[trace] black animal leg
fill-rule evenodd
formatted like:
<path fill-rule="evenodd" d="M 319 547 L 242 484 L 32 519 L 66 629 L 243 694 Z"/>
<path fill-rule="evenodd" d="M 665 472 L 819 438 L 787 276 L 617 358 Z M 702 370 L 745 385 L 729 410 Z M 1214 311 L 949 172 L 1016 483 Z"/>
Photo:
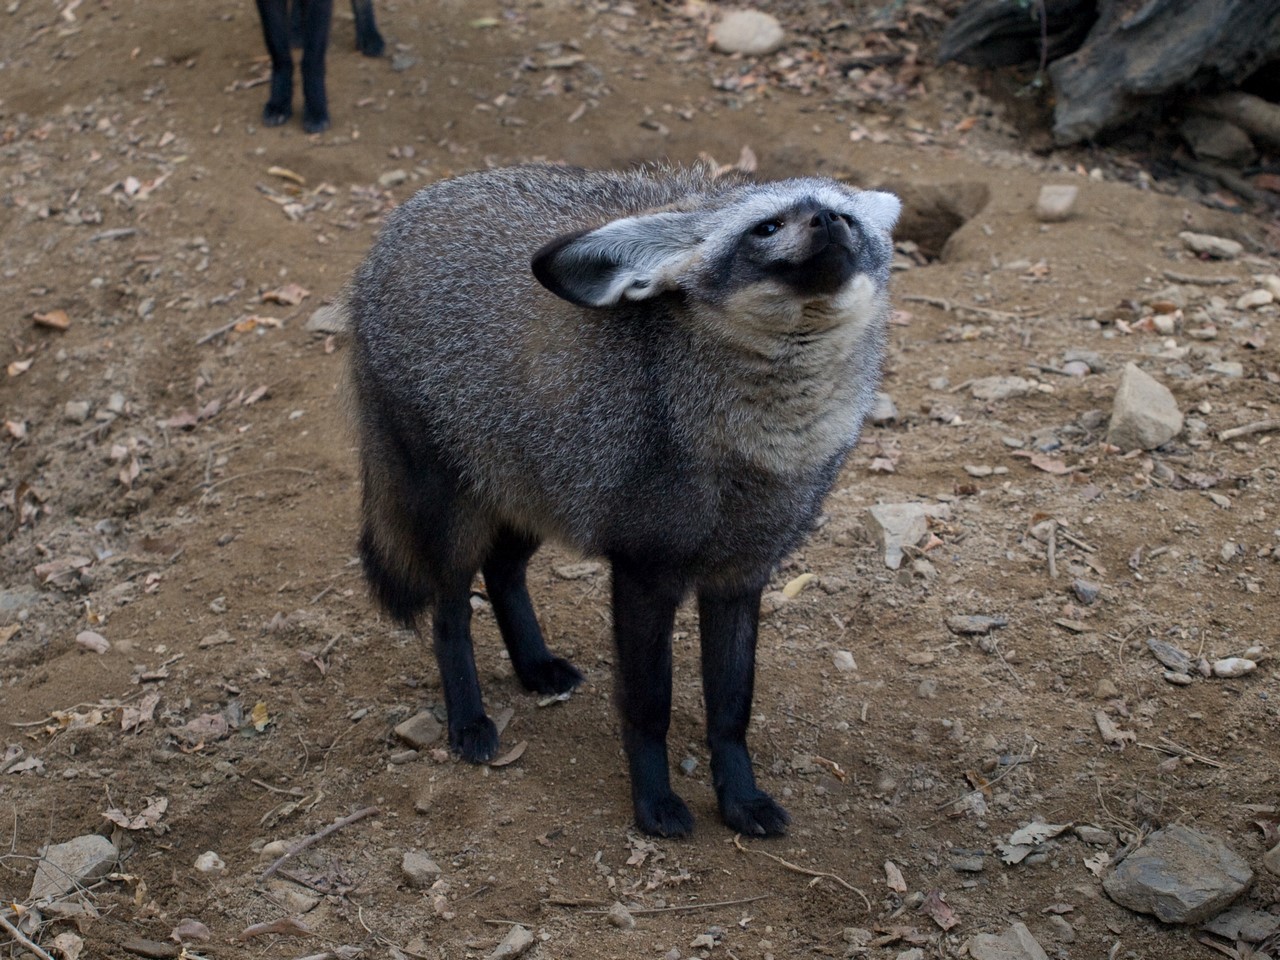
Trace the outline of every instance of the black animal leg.
<path fill-rule="evenodd" d="M 278 126 L 288 121 L 292 115 L 292 105 L 293 65 L 289 39 L 290 32 L 289 13 L 286 0 L 256 0 L 271 65 L 270 94 L 263 111 L 263 123 L 268 126 Z"/>
<path fill-rule="evenodd" d="M 675 614 L 684 586 L 673 576 L 648 570 L 615 557 L 613 561 L 613 612 L 617 659 L 617 699 L 621 715 L 623 744 L 628 758 L 636 823 L 646 833 L 668 837 L 689 835 L 693 827 L 693 817 L 685 803 L 671 790 L 666 739 L 669 726 L 672 691 L 672 660 L 671 637 Z"/>
<path fill-rule="evenodd" d="M 706 702 L 708 743 L 711 755 L 712 778 L 722 819 L 731 828 L 743 834 L 764 836 L 784 833 L 790 818 L 784 809 L 757 787 L 745 739 L 753 697 L 754 667 L 761 589 L 755 589 L 739 594 L 723 596 L 699 593 L 699 606 L 704 696 Z"/>
<path fill-rule="evenodd" d="M 526 689 L 543 694 L 568 693 L 582 683 L 582 675 L 573 664 L 549 651 L 536 618 L 526 585 L 527 562 L 539 545 L 536 540 L 510 530 L 503 530 L 499 534 L 482 569 L 495 616 L 516 675 Z"/>

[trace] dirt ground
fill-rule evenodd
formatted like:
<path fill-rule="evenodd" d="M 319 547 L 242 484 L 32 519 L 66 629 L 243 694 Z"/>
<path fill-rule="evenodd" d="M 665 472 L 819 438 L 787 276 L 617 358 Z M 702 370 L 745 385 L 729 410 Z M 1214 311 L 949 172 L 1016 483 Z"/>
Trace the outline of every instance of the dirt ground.
<path fill-rule="evenodd" d="M 189 918 L 208 926 L 187 956 L 227 957 L 489 957 L 514 921 L 534 932 L 536 957 L 955 957 L 975 935 L 1023 921 L 1052 957 L 1217 957 L 1188 930 L 1127 911 L 1104 895 L 1095 870 L 1140 834 L 1176 821 L 1216 835 L 1256 868 L 1248 904 L 1271 908 L 1279 885 L 1260 863 L 1277 816 L 1277 458 L 1271 432 L 1220 440 L 1222 430 L 1279 416 L 1276 308 L 1238 309 L 1235 301 L 1279 269 L 1276 227 L 1159 173 L 1150 156 L 1122 151 L 1035 153 L 1016 82 L 926 64 L 938 24 L 914 6 L 766 4 L 791 32 L 786 49 L 753 62 L 706 49 L 707 7 L 604 0 L 379 3 L 388 57 L 359 57 L 341 3 L 329 58 L 332 131 L 262 127 L 264 54 L 252 3 L 12 0 L 0 16 L 0 350 L 0 725 L 4 731 L 0 896 L 24 904 L 41 847 L 93 832 L 114 835 L 125 856 L 116 874 L 83 893 L 87 915 L 24 914 L 25 929 L 49 951 L 59 932 L 83 938 L 83 957 L 130 957 Z M 717 818 L 708 774 L 693 610 L 679 616 L 671 749 L 677 786 L 699 819 L 691 840 L 655 841 L 636 835 L 611 692 L 607 573 L 551 548 L 538 555 L 529 582 L 549 639 L 588 673 L 578 694 L 544 708 L 516 684 L 481 595 L 476 598 L 477 659 L 491 715 L 510 711 L 503 749 L 527 744 L 518 760 L 488 769 L 454 762 L 438 743 L 412 754 L 392 728 L 442 701 L 428 648 L 373 609 L 353 557 L 359 483 L 339 400 L 344 342 L 303 326 L 359 262 L 386 211 L 435 178 L 537 157 L 603 167 L 653 160 L 736 162 L 746 145 L 765 176 L 818 173 L 901 191 L 906 203 L 886 387 L 900 415 L 865 431 L 809 544 L 787 562 L 766 600 L 751 743 L 761 782 L 794 816 L 786 838 L 737 844 Z M 1155 452 L 1128 456 L 1103 442 L 1117 380 L 1130 360 L 1169 386 L 1188 420 L 1182 434 Z M 931 538 L 892 571 L 866 526 L 868 506 L 912 501 L 935 507 Z M 1209 660 L 1250 652 L 1259 668 L 1244 677 L 1168 683 L 1148 646 L 1155 638 Z M 1108 830 L 1100 844 L 1067 830 L 1017 865 L 1002 862 L 997 845 L 1034 820 Z M 1197 260 L 1178 238 L 1188 228 L 1237 239 L 1246 251 L 1234 261 Z M 1031 208 L 1046 183 L 1080 187 L 1073 219 L 1042 225 Z M 377 809 L 322 839 L 263 882 L 273 852 L 369 806 Z M 980 401 L 967 385 L 991 376 L 1024 377 L 1020 395 Z M 949 632 L 953 615 L 1001 616 L 1008 624 L 984 637 Z M 401 860 L 418 850 L 441 874 L 410 881 Z M 1061 374 L 1070 349 L 1096 353 L 1089 376 Z M 602 913 L 617 901 L 632 909 L 635 927 L 613 926 Z M 76 640 L 86 630 L 109 641 L 101 653 Z M 211 850 L 225 869 L 196 869 Z"/>

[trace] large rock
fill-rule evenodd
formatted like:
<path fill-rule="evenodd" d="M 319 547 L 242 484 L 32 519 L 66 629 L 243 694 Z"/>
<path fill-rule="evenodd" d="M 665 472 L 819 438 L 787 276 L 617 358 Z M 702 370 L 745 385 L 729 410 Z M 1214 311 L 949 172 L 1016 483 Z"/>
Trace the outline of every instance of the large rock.
<path fill-rule="evenodd" d="M 1103 888 L 1114 901 L 1132 910 L 1153 915 L 1168 923 L 1197 924 L 1223 910 L 1249 888 L 1253 878 L 1253 872 L 1242 858 L 1216 839 L 1176 824 L 1151 834 L 1143 844 L 1118 863 L 1103 881 Z"/>
<path fill-rule="evenodd" d="M 115 867 L 119 852 L 107 838 L 94 834 L 79 837 L 47 848 L 38 863 L 29 898 L 33 901 L 58 897 L 107 874 Z"/>
<path fill-rule="evenodd" d="M 1108 442 L 1126 451 L 1137 449 L 1147 450 L 1156 448 L 1176 436 L 1182 430 L 1183 418 L 1171 391 L 1131 362 L 1126 365 L 1116 392 L 1107 438 Z"/>

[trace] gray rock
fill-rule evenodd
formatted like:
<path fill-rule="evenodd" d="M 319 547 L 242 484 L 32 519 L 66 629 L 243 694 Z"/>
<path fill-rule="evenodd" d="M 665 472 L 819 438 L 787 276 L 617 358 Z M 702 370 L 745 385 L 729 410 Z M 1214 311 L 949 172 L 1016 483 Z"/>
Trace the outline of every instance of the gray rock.
<path fill-rule="evenodd" d="M 1095 603 L 1099 596 L 1102 588 L 1097 584 L 1077 577 L 1072 584 L 1072 591 L 1078 601 L 1087 606 Z"/>
<path fill-rule="evenodd" d="M 1239 905 L 1225 911 L 1204 924 L 1203 929 L 1222 937 L 1232 940 L 1241 940 L 1251 943 L 1258 943 L 1280 932 L 1280 916 L 1244 905 Z"/>
<path fill-rule="evenodd" d="M 1253 879 L 1253 873 L 1243 859 L 1219 841 L 1205 834 L 1174 824 L 1150 835 L 1143 844 L 1118 863 L 1103 879 L 1103 888 L 1112 900 L 1132 910 L 1152 914 L 1166 923 L 1197 924 L 1220 912 L 1247 890 Z"/>
<path fill-rule="evenodd" d="M 1061 222 L 1071 217 L 1079 192 L 1078 187 L 1073 185 L 1044 185 L 1040 190 L 1035 209 L 1037 219 L 1043 222 Z"/>
<path fill-rule="evenodd" d="M 94 834 L 79 837 L 47 848 L 39 861 L 28 900 L 34 901 L 61 896 L 77 887 L 101 878 L 113 870 L 119 854 L 112 843 L 104 837 Z"/>
<path fill-rule="evenodd" d="M 1271 874 L 1280 876 L 1280 844 L 1277 844 L 1263 856 L 1263 865 Z"/>
<path fill-rule="evenodd" d="M 402 169 L 395 169 L 390 171 L 385 172 L 379 176 L 378 181 L 380 186 L 386 188 L 400 185 L 406 182 L 409 178 L 408 172 Z"/>
<path fill-rule="evenodd" d="M 1207 368 L 1208 372 L 1231 379 L 1238 379 L 1244 377 L 1244 367 L 1242 363 L 1234 361 L 1223 361 L 1209 364 Z"/>
<path fill-rule="evenodd" d="M 431 886 L 443 872 L 437 863 L 424 853 L 417 851 L 408 851 L 403 856 L 401 866 L 402 875 L 406 883 L 412 888 L 423 889 Z"/>
<path fill-rule="evenodd" d="M 607 919 L 610 924 L 620 929 L 630 930 L 636 926 L 636 921 L 632 915 L 623 904 L 619 902 L 615 902 L 610 908 L 606 916 Z"/>
<path fill-rule="evenodd" d="M 1236 259 L 1243 251 L 1243 246 L 1238 242 L 1225 238 L 1217 237 L 1212 235 L 1183 231 L 1178 235 L 1188 249 L 1195 253 L 1205 255 L 1215 259 Z"/>
<path fill-rule="evenodd" d="M 1072 925 L 1061 916 L 1057 915 L 1051 915 L 1046 920 L 1046 925 L 1052 938 L 1059 943 L 1073 943 L 1076 939 L 1076 933 Z"/>
<path fill-rule="evenodd" d="M 526 928 L 520 925 L 514 925 L 506 936 L 488 956 L 487 960 L 511 960 L 522 955 L 530 949 L 536 941 L 532 933 Z"/>
<path fill-rule="evenodd" d="M 76 401 L 67 401 L 64 407 L 64 415 L 67 420 L 74 423 L 82 423 L 86 422 L 91 412 L 92 408 L 91 404 L 87 401 Z"/>
<path fill-rule="evenodd" d="M 1078 838 L 1085 843 L 1098 846 L 1112 846 L 1115 842 L 1115 837 L 1110 831 L 1090 825 L 1077 825 L 1074 830 Z"/>
<path fill-rule="evenodd" d="M 395 734 L 415 749 L 421 750 L 439 739 L 443 731 L 442 726 L 431 711 L 423 711 L 397 725 L 394 729 Z"/>
<path fill-rule="evenodd" d="M 996 401 L 1023 396 L 1031 392 L 1035 386 L 1032 382 L 1021 377 L 1011 376 L 1009 377 L 990 377 L 974 380 L 970 385 L 970 391 L 975 398 L 984 401 Z"/>
<path fill-rule="evenodd" d="M 958 872 L 982 872 L 985 867 L 985 852 L 981 850 L 974 850 L 958 848 L 953 848 L 949 853 L 951 868 Z"/>
<path fill-rule="evenodd" d="M 867 422 L 876 426 L 884 426 L 897 420 L 899 416 L 898 410 L 893 400 L 888 394 L 878 390 L 875 395 L 875 401 L 871 411 L 867 417 Z"/>
<path fill-rule="evenodd" d="M 1008 619 L 1002 616 L 974 615 L 954 615 L 946 619 L 946 625 L 949 631 L 957 635 L 985 635 L 990 633 L 994 630 L 1008 625 Z"/>
<path fill-rule="evenodd" d="M 1239 127 L 1223 119 L 1194 113 L 1180 125 L 1179 131 L 1198 158 L 1222 161 L 1235 166 L 1244 166 L 1256 159 L 1257 153 L 1248 135 Z"/>
<path fill-rule="evenodd" d="M 1078 361 L 1087 364 L 1091 372 L 1096 373 L 1106 372 L 1106 365 L 1100 354 L 1095 351 L 1084 348 L 1069 348 L 1062 353 L 1064 362 Z"/>
<path fill-rule="evenodd" d="M 978 934 L 970 938 L 968 945 L 969 956 L 975 960 L 1048 960 L 1048 956 L 1038 942 L 1023 923 L 1016 922 L 1000 936 L 992 934 Z"/>
<path fill-rule="evenodd" d="M 873 536 L 878 540 L 884 552 L 884 562 L 889 569 L 898 570 L 904 557 L 903 547 L 914 546 L 928 531 L 927 515 L 924 505 L 916 503 L 896 504 L 882 504 L 868 508 L 869 527 Z"/>
<path fill-rule="evenodd" d="M 712 47 L 718 52 L 730 54 L 738 53 L 753 56 L 764 55 L 774 52 L 784 44 L 785 36 L 779 21 L 771 15 L 752 10 L 729 11 L 711 27 L 709 37 Z"/>
<path fill-rule="evenodd" d="M 1108 442 L 1126 451 L 1136 449 L 1151 450 L 1176 436 L 1182 429 L 1183 417 L 1171 392 L 1163 385 L 1132 363 L 1127 363 L 1115 396 L 1107 437 Z"/>

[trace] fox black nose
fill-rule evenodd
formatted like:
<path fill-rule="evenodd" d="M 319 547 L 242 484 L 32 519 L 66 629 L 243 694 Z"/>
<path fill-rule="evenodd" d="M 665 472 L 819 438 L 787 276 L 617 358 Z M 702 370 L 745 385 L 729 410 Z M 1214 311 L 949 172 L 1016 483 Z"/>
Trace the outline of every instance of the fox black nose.
<path fill-rule="evenodd" d="M 824 207 L 813 214 L 809 224 L 811 229 L 825 229 L 829 237 L 838 237 L 844 235 L 848 235 L 852 226 L 852 218 L 846 215 L 839 214 Z"/>

